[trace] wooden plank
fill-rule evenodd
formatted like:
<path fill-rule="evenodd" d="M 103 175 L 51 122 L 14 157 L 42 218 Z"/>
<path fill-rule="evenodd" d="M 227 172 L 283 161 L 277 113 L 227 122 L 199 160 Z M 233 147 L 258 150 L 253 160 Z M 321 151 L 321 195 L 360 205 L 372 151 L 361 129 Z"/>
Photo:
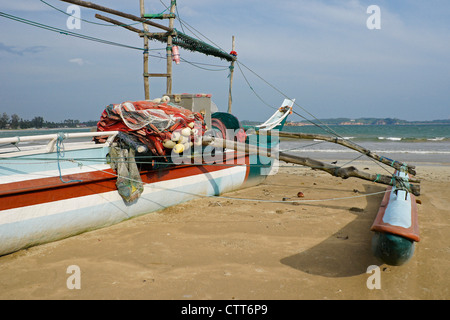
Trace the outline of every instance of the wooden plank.
<path fill-rule="evenodd" d="M 142 15 L 143 18 L 152 19 L 165 19 L 176 18 L 176 15 L 174 14 L 146 14 Z"/>
<path fill-rule="evenodd" d="M 144 76 L 147 77 L 171 77 L 171 75 L 167 73 L 144 73 Z"/>

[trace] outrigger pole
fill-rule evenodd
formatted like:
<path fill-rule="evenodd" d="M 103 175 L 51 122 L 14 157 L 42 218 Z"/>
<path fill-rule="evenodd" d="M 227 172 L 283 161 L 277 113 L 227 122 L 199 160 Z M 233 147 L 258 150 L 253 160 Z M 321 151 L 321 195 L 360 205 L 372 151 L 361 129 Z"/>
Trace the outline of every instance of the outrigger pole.
<path fill-rule="evenodd" d="M 412 175 L 416 175 L 415 166 L 409 165 L 405 163 L 387 158 L 379 155 L 346 139 L 317 134 L 297 133 L 283 132 L 279 132 L 279 137 L 298 139 L 313 140 L 318 140 L 325 141 L 341 145 L 358 152 L 363 154 L 373 159 L 386 165 L 390 166 L 395 169 L 401 171 L 405 171 Z"/>

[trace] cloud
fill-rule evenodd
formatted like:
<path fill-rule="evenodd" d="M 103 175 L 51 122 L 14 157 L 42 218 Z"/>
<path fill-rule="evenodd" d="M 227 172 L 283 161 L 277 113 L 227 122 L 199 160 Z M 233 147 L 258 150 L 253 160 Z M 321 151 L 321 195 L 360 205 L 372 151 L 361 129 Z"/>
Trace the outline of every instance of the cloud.
<path fill-rule="evenodd" d="M 47 47 L 43 46 L 36 46 L 26 47 L 22 49 L 18 48 L 14 46 L 5 45 L 5 44 L 0 42 L 0 51 L 8 52 L 9 53 L 22 56 L 27 53 L 35 54 L 38 53 L 42 52 Z"/>
<path fill-rule="evenodd" d="M 79 66 L 83 66 L 86 62 L 81 58 L 72 58 L 74 59 L 70 59 L 69 62 L 72 63 L 78 64 Z"/>

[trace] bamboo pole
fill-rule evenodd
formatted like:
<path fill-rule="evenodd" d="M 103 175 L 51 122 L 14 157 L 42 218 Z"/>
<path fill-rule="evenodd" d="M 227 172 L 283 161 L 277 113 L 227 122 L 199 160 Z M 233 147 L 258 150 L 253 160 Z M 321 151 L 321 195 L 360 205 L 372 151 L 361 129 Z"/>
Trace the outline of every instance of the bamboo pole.
<path fill-rule="evenodd" d="M 370 173 L 361 171 L 353 166 L 343 168 L 335 166 L 316 160 L 305 157 L 290 155 L 284 152 L 275 153 L 271 153 L 270 150 L 247 144 L 228 140 L 221 139 L 216 137 L 203 137 L 203 144 L 221 148 L 229 148 L 239 152 L 242 152 L 252 154 L 261 154 L 268 157 L 277 159 L 286 162 L 309 167 L 315 170 L 320 170 L 328 173 L 333 176 L 345 179 L 352 177 L 361 179 L 385 185 L 395 185 L 408 188 L 411 193 L 417 196 L 420 196 L 420 185 L 414 185 L 411 183 L 420 183 L 420 179 L 412 178 L 406 182 L 402 178 L 384 175 Z"/>
<path fill-rule="evenodd" d="M 152 26 L 171 32 L 173 31 L 173 27 L 171 28 L 165 26 L 148 20 L 143 18 L 139 17 L 126 13 L 116 10 L 112 9 L 102 6 L 89 2 L 78 0 L 59 0 L 61 1 L 93 9 L 105 12 L 126 18 L 135 21 L 144 23 L 148 25 Z"/>
<path fill-rule="evenodd" d="M 149 55 L 149 42 L 148 38 L 149 37 L 144 34 L 143 39 L 144 37 L 144 43 L 143 64 L 143 68 L 144 86 L 145 100 L 149 100 L 150 99 L 149 88 L 149 78 L 148 73 L 149 69 L 148 65 Z M 145 9 L 144 0 L 140 0 L 140 13 L 142 18 L 145 14 Z M 143 24 L 143 28 L 144 32 L 148 32 L 149 31 L 148 24 L 147 26 L 144 22 Z"/>
<path fill-rule="evenodd" d="M 99 14 L 95 14 L 95 16 L 96 18 L 122 27 L 128 30 L 135 32 L 139 34 L 142 34 L 143 32 L 142 30 L 135 28 L 124 23 Z"/>
<path fill-rule="evenodd" d="M 398 170 L 402 170 L 406 168 L 408 172 L 413 175 L 417 175 L 416 174 L 415 166 L 409 165 L 405 163 L 397 161 L 380 156 L 377 154 L 348 140 L 340 138 L 317 134 L 296 133 L 284 132 L 278 132 L 279 137 L 314 140 L 313 139 L 325 141 L 341 145 L 358 152 L 363 154 L 373 159 L 382 163 L 390 166 Z"/>
<path fill-rule="evenodd" d="M 228 113 L 232 114 L 232 89 L 233 83 L 234 67 L 235 61 L 234 59 L 231 63 L 230 70 L 230 79 L 229 90 L 228 109 Z M 235 36 L 232 36 L 232 51 L 235 51 Z"/>
<path fill-rule="evenodd" d="M 167 79 L 166 94 L 168 95 L 172 94 L 172 54 L 173 38 L 172 33 L 168 35 L 166 51 L 167 55 L 167 75 L 168 73 Z M 174 15 L 176 6 L 176 2 L 175 0 L 171 0 L 170 14 Z M 174 18 L 172 17 L 170 18 L 169 19 L 169 29 L 173 31 L 174 23 Z"/>

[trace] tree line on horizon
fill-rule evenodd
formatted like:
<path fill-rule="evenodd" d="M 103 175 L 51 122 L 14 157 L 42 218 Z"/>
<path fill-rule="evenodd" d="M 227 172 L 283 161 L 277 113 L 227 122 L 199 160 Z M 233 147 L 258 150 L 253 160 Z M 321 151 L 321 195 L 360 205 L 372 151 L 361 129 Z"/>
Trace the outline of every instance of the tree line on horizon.
<path fill-rule="evenodd" d="M 37 116 L 30 120 L 23 119 L 16 114 L 12 114 L 10 117 L 5 111 L 0 118 L 0 129 L 25 129 L 34 128 L 38 129 L 43 128 L 56 128 L 61 127 L 76 128 L 82 126 L 88 127 L 97 125 L 97 121 L 92 120 L 90 121 L 80 122 L 79 120 L 67 119 L 61 122 L 53 122 L 45 121 L 42 116 Z"/>

